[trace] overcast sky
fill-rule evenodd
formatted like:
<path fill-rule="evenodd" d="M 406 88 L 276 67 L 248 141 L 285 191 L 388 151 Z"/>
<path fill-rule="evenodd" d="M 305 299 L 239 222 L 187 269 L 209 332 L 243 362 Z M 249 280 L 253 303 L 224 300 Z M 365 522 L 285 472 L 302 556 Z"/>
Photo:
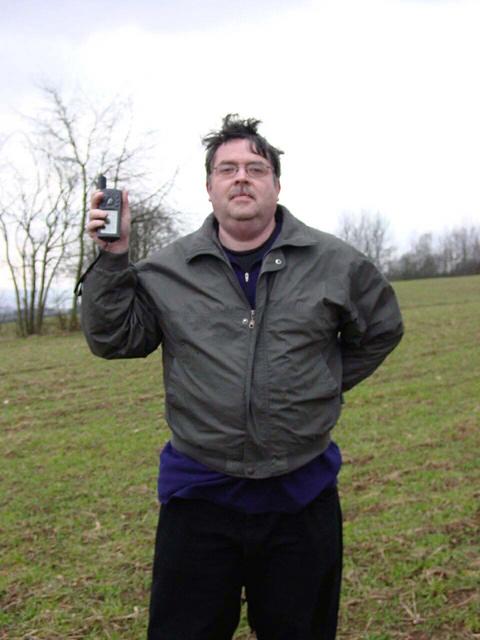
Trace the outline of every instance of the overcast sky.
<path fill-rule="evenodd" d="M 184 213 L 187 226 L 196 227 L 210 210 L 204 187 L 202 135 L 219 126 L 224 115 L 231 111 L 263 120 L 262 131 L 274 145 L 284 150 L 281 202 L 308 224 L 334 232 L 341 212 L 378 211 L 390 220 L 395 243 L 405 250 L 412 235 L 480 221 L 480 36 L 480 2 L 474 0 L 243 0 L 239 2 L 207 0 L 66 1 L 2 0 L 0 30 L 0 135 L 15 126 L 14 110 L 33 111 L 38 103 L 37 83 L 46 81 L 70 91 L 82 86 L 94 97 L 133 96 L 137 120 L 145 128 L 157 128 L 162 149 L 158 164 L 158 180 L 162 182 L 179 169 L 170 200 L 173 206 Z"/>

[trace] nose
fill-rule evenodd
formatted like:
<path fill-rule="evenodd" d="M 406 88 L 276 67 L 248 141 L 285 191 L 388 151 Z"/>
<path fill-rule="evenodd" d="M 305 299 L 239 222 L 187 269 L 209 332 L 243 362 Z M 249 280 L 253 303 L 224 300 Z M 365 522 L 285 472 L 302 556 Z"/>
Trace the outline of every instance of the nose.
<path fill-rule="evenodd" d="M 243 165 L 239 165 L 237 171 L 235 175 L 235 178 L 236 182 L 244 181 L 248 181 L 249 177 L 245 166 Z"/>

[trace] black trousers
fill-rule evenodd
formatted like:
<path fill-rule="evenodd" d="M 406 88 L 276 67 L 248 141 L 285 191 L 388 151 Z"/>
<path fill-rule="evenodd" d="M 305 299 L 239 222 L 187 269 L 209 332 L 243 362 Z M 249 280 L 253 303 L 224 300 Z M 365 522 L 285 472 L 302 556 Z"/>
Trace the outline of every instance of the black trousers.
<path fill-rule="evenodd" d="M 156 539 L 148 633 L 148 640 L 231 640 L 240 618 L 242 586 L 246 590 L 249 618 L 255 629 L 258 640 L 335 640 L 342 568 L 342 524 L 337 488 L 324 491 L 302 511 L 296 514 L 275 513 L 247 515 L 203 501 L 177 499 L 161 507 Z"/>

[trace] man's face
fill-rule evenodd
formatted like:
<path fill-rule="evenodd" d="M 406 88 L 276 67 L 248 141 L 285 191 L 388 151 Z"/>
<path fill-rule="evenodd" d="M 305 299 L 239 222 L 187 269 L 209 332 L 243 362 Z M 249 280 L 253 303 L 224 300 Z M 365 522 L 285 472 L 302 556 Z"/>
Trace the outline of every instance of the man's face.
<path fill-rule="evenodd" d="M 242 239 L 253 239 L 274 228 L 274 219 L 280 187 L 280 183 L 274 173 L 269 161 L 253 151 L 251 142 L 246 139 L 235 139 L 220 146 L 214 154 L 212 171 L 207 180 L 207 189 L 220 230 L 235 238 Z M 228 175 L 228 168 L 233 166 L 238 169 L 233 175 Z"/>

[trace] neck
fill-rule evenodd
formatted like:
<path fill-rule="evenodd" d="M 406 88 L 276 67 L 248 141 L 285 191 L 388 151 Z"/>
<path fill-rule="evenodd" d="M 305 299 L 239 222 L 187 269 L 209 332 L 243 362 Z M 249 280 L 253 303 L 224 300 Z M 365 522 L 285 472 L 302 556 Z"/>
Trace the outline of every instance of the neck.
<path fill-rule="evenodd" d="M 274 217 L 262 231 L 255 234 L 248 234 L 233 233 L 220 226 L 218 232 L 220 242 L 225 247 L 234 251 L 248 251 L 257 248 L 267 241 L 275 229 L 275 220 Z"/>

